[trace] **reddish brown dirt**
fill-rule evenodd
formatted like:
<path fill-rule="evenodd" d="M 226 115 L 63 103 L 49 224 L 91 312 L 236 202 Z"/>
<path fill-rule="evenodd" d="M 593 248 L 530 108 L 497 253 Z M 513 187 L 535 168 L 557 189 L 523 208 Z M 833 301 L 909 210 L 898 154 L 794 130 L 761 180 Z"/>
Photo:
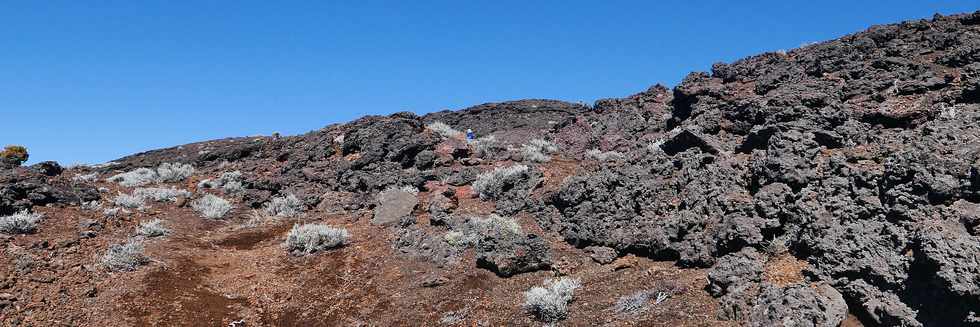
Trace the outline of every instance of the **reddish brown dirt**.
<path fill-rule="evenodd" d="M 524 291 L 559 273 L 582 279 L 583 286 L 570 308 L 570 316 L 563 326 L 713 326 L 730 324 L 715 320 L 716 301 L 703 290 L 706 285 L 705 270 L 676 268 L 672 263 L 633 258 L 623 264 L 599 265 L 581 251 L 561 241 L 559 235 L 544 235 L 552 241 L 557 269 L 502 278 L 475 266 L 471 252 L 454 264 L 442 269 L 427 261 L 398 256 L 391 247 L 392 231 L 368 223 L 369 212 L 355 212 L 341 216 L 309 211 L 303 218 L 278 220 L 252 228 L 241 227 L 249 213 L 240 202 L 224 221 L 209 221 L 200 218 L 189 208 L 154 202 L 146 212 L 137 211 L 114 218 L 103 218 L 101 211 L 86 211 L 79 208 L 36 208 L 46 215 L 37 233 L 4 239 L 5 258 L 0 261 L 0 293 L 10 293 L 17 299 L 0 314 L 3 325 L 154 326 L 224 326 L 240 320 L 251 326 L 434 326 L 448 312 L 462 311 L 463 327 L 477 324 L 526 326 L 538 325 L 521 307 Z M 171 235 L 146 242 L 146 253 L 153 261 L 135 271 L 109 273 L 97 265 L 97 258 L 109 245 L 126 241 L 139 221 L 160 218 L 173 230 Z M 291 257 L 280 245 L 293 223 L 316 221 L 347 228 L 353 236 L 349 246 L 308 257 Z M 641 290 L 667 288 L 678 290 L 670 299 L 636 316 L 618 316 L 610 310 L 617 298 Z M 78 238 L 80 220 L 93 219 L 104 225 L 96 238 Z M 476 199 L 461 199 L 461 212 L 488 213 L 493 207 Z M 559 160 L 545 177 L 555 182 L 571 172 Z M 17 272 L 16 262 L 25 252 L 34 258 L 35 267 L 28 272 Z M 522 215 L 517 218 L 529 231 L 542 232 L 530 216 Z M 422 287 L 423 281 L 440 276 L 448 281 L 439 287 Z M 110 184 L 99 185 L 110 189 L 106 196 L 129 191 Z"/>

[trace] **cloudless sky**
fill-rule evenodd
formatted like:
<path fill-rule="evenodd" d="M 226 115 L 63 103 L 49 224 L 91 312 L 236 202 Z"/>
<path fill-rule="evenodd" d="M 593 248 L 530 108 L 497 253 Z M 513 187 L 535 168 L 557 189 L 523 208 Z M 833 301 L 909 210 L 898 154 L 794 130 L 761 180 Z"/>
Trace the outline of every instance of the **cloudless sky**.
<path fill-rule="evenodd" d="M 371 114 L 387 114 L 406 110 L 421 113 L 524 98 L 542 98 L 591 102 L 599 98 L 628 96 L 659 82 L 673 87 L 690 71 L 707 71 L 712 63 L 839 37 L 873 25 L 978 10 L 980 5 L 975 1 L 451 1 L 11 1 L 0 2 L 0 144 L 20 144 L 29 148 L 32 162 L 55 160 L 64 164 L 105 162 L 136 152 L 216 138 L 277 133 L 297 134 Z"/>

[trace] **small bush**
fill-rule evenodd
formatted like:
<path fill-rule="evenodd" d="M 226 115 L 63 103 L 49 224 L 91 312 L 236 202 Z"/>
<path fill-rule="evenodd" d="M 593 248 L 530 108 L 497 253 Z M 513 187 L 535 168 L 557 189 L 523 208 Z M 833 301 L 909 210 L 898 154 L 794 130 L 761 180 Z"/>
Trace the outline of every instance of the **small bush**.
<path fill-rule="evenodd" d="M 458 229 L 446 233 L 443 237 L 443 241 L 452 246 L 462 248 L 476 246 L 480 239 L 490 236 L 497 236 L 505 234 L 511 234 L 522 237 L 525 235 L 523 229 L 513 218 L 499 216 L 492 213 L 488 218 L 473 217 L 468 219 L 465 224 L 455 227 Z"/>
<path fill-rule="evenodd" d="M 38 213 L 32 213 L 25 210 L 9 216 L 0 217 L 0 233 L 7 234 L 29 234 L 35 232 L 37 229 L 38 222 L 42 219 L 43 215 Z"/>
<path fill-rule="evenodd" d="M 619 298 L 614 308 L 617 313 L 624 314 L 629 314 L 638 313 L 646 310 L 650 295 L 648 291 L 638 291 L 638 292 L 625 296 Z"/>
<path fill-rule="evenodd" d="M 98 179 L 99 174 L 94 172 L 93 173 L 85 174 L 81 174 L 77 175 L 72 178 L 72 181 L 77 182 L 92 182 Z"/>
<path fill-rule="evenodd" d="M 145 168 L 139 168 L 135 170 L 115 175 L 105 179 L 109 182 L 118 182 L 121 186 L 130 187 L 143 186 L 149 184 L 159 182 L 177 182 L 182 181 L 193 174 L 195 170 L 191 165 L 176 163 L 162 163 L 157 169 Z"/>
<path fill-rule="evenodd" d="M 484 137 L 478 139 L 473 142 L 474 146 L 474 154 L 479 158 L 489 159 L 493 158 L 498 154 L 506 150 L 506 148 L 497 140 L 495 136 L 492 135 Z"/>
<path fill-rule="evenodd" d="M 463 133 L 453 128 L 447 124 L 438 121 L 427 125 L 427 128 L 440 135 L 445 138 L 456 138 L 460 137 Z"/>
<path fill-rule="evenodd" d="M 103 216 L 107 218 L 113 218 L 117 217 L 121 210 L 120 208 L 108 208 L 103 210 Z"/>
<path fill-rule="evenodd" d="M 143 199 L 146 199 L 158 202 L 176 202 L 178 198 L 182 197 L 184 198 L 188 198 L 192 195 L 189 191 L 172 188 L 139 188 L 134 191 L 134 195 Z"/>
<path fill-rule="evenodd" d="M 25 162 L 29 159 L 29 155 L 26 148 L 22 146 L 16 145 L 7 145 L 4 149 L 0 154 L 0 163 L 4 163 L 16 166 L 20 165 Z"/>
<path fill-rule="evenodd" d="M 476 218 L 471 220 L 471 224 L 479 231 L 486 234 L 486 231 L 497 231 L 506 232 L 511 234 L 522 235 L 524 234 L 523 230 L 519 223 L 515 219 L 508 217 L 502 217 L 492 213 L 488 218 L 484 219 Z"/>
<path fill-rule="evenodd" d="M 131 238 L 125 243 L 111 245 L 99 260 L 101 266 L 110 271 L 133 271 L 138 267 L 149 262 L 149 260 L 144 254 L 144 246 L 141 240 L 136 238 Z"/>
<path fill-rule="evenodd" d="M 475 245 L 477 240 L 477 234 L 468 234 L 463 232 L 457 231 L 451 231 L 444 234 L 443 239 L 447 244 L 454 247 L 465 248 Z"/>
<path fill-rule="evenodd" d="M 109 182 L 116 182 L 125 187 L 133 187 L 146 185 L 157 181 L 158 177 L 157 173 L 155 170 L 147 168 L 138 168 L 138 169 L 128 172 L 115 175 L 105 179 Z"/>
<path fill-rule="evenodd" d="M 440 319 L 440 325 L 456 325 L 464 322 L 466 318 L 469 313 L 469 309 L 468 308 L 456 311 L 452 311 L 444 313 Z"/>
<path fill-rule="evenodd" d="M 236 194 L 244 192 L 245 188 L 242 182 L 242 173 L 239 171 L 235 171 L 231 172 L 226 172 L 216 179 L 206 179 L 198 183 L 198 188 L 205 189 L 215 189 L 220 188 L 226 194 Z"/>
<path fill-rule="evenodd" d="M 137 228 L 135 233 L 139 236 L 148 237 L 156 237 L 165 236 L 169 234 L 170 230 L 163 226 L 163 221 L 159 219 L 153 219 L 155 220 L 141 222 Z"/>
<path fill-rule="evenodd" d="M 18 247 L 10 247 L 6 252 L 7 255 L 14 258 L 14 270 L 20 274 L 26 274 L 32 272 L 36 268 L 40 266 L 40 260 L 29 252 Z"/>
<path fill-rule="evenodd" d="M 545 322 L 555 322 L 566 318 L 568 313 L 568 305 L 574 300 L 574 293 L 581 285 L 579 280 L 567 277 L 563 277 L 559 279 L 553 279 L 545 282 L 543 287 L 534 287 L 524 293 L 525 297 L 524 308 L 539 320 Z"/>
<path fill-rule="evenodd" d="M 534 147 L 538 149 L 543 153 L 547 154 L 551 154 L 556 153 L 559 149 L 557 145 L 549 141 L 541 139 L 533 139 L 529 141 L 528 145 Z"/>
<path fill-rule="evenodd" d="M 513 186 L 523 179 L 528 178 L 527 173 L 529 168 L 524 165 L 516 165 L 502 168 L 497 168 L 492 171 L 483 173 L 479 175 L 472 185 L 473 190 L 479 194 L 480 198 L 485 200 L 490 199 L 495 199 L 502 195 L 508 185 Z"/>
<path fill-rule="evenodd" d="M 133 209 L 137 209 L 142 208 L 145 206 L 143 197 L 132 195 L 120 193 L 114 198 L 113 203 L 120 207 Z"/>
<path fill-rule="evenodd" d="M 251 228 L 259 226 L 271 221 L 275 221 L 275 217 L 269 215 L 263 210 L 252 210 L 249 214 L 247 220 L 241 226 L 245 228 Z"/>
<path fill-rule="evenodd" d="M 202 197 L 192 202 L 191 207 L 203 217 L 207 219 L 219 219 L 232 209 L 230 202 L 212 194 L 207 194 Z"/>
<path fill-rule="evenodd" d="M 264 206 L 264 210 L 268 215 L 278 217 L 294 217 L 305 210 L 305 205 L 295 196 L 291 194 L 274 198 Z"/>
<path fill-rule="evenodd" d="M 194 167 L 188 164 L 174 163 L 163 163 L 157 168 L 158 180 L 161 182 L 180 182 L 193 175 L 195 171 Z"/>
<path fill-rule="evenodd" d="M 90 201 L 86 202 L 83 202 L 81 206 L 82 209 L 85 210 L 93 211 L 97 210 L 102 209 L 102 204 L 98 201 Z"/>
<path fill-rule="evenodd" d="M 625 155 L 619 152 L 613 151 L 603 152 L 598 149 L 594 149 L 586 151 L 586 157 L 592 159 L 602 162 L 611 161 L 617 161 L 625 159 Z"/>
<path fill-rule="evenodd" d="M 556 153 L 558 149 L 557 145 L 551 142 L 541 139 L 532 139 L 529 143 L 522 146 L 521 153 L 524 161 L 529 162 L 543 163 L 551 160 L 550 154 Z"/>
<path fill-rule="evenodd" d="M 338 247 L 347 244 L 350 236 L 347 230 L 342 228 L 336 228 L 321 224 L 305 224 L 303 225 L 295 225 L 287 235 L 284 245 L 285 249 L 291 253 L 298 255 L 310 254 Z"/>
<path fill-rule="evenodd" d="M 238 194 L 244 192 L 245 190 L 243 183 L 239 181 L 230 181 L 232 182 L 225 183 L 222 187 L 222 191 L 226 194 Z"/>

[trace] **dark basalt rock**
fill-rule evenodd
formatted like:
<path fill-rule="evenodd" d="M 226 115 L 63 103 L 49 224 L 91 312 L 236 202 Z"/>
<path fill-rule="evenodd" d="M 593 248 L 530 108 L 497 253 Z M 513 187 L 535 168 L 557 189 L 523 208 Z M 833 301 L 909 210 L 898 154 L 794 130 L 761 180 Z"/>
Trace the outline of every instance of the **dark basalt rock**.
<path fill-rule="evenodd" d="M 829 285 L 823 284 L 816 286 L 798 284 L 785 287 L 763 286 L 759 296 L 758 302 L 753 308 L 748 320 L 750 326 L 774 326 L 778 325 L 791 326 L 835 327 L 841 325 L 848 311 L 848 307 L 840 293 Z"/>
<path fill-rule="evenodd" d="M 520 273 L 534 271 L 548 268 L 551 264 L 551 258 L 550 247 L 547 241 L 536 235 L 532 234 L 523 235 L 499 231 L 483 234 L 476 244 L 477 266 L 490 270 L 502 277 L 508 277 Z"/>
<path fill-rule="evenodd" d="M 742 292 L 760 281 L 765 262 L 762 254 L 753 248 L 747 248 L 739 252 L 727 255 L 719 259 L 715 266 L 711 268 L 708 273 L 708 289 L 711 294 L 715 296 L 720 296 L 732 293 Z"/>
<path fill-rule="evenodd" d="M 31 166 L 30 169 L 37 171 L 37 172 L 46 176 L 56 176 L 61 174 L 64 170 L 57 162 L 51 161 L 45 161 Z"/>
<path fill-rule="evenodd" d="M 55 167 L 46 165 L 36 165 L 28 168 L 20 167 L 0 170 L 0 215 L 9 215 L 22 210 L 27 210 L 35 206 L 42 206 L 50 204 L 67 205 L 72 204 L 77 205 L 85 202 L 98 200 L 101 196 L 93 186 L 81 184 L 76 185 L 62 180 L 56 180 L 44 173 L 53 171 L 42 167 Z"/>

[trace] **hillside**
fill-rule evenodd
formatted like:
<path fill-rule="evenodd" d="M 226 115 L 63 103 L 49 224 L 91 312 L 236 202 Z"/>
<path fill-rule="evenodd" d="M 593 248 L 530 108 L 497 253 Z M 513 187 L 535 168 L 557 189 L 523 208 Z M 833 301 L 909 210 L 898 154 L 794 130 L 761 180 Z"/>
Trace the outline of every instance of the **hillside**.
<path fill-rule="evenodd" d="M 673 89 L 658 85 L 626 98 L 600 100 L 590 106 L 547 100 L 512 101 L 420 116 L 410 113 L 367 117 L 296 136 L 230 138 L 135 154 L 103 165 L 63 168 L 54 163 L 0 169 L 0 240 L 5 254 L 0 261 L 0 321 L 9 326 L 437 326 L 561 325 L 566 326 L 980 326 L 980 12 L 877 26 L 839 39 L 714 65 L 711 72 L 693 72 Z M 323 223 L 306 234 L 293 226 Z M 460 132 L 469 129 L 479 138 L 468 142 Z M 554 277 L 560 283 L 532 291 Z"/>

